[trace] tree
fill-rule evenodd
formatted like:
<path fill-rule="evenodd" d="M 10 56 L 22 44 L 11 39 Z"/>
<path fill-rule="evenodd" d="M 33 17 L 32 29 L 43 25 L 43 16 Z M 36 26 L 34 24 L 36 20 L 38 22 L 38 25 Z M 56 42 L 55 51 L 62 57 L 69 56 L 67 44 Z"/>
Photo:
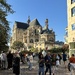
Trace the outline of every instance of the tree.
<path fill-rule="evenodd" d="M 30 49 L 31 52 L 38 52 L 38 49 L 33 47 L 33 45 Z"/>
<path fill-rule="evenodd" d="M 6 17 L 7 17 L 9 13 L 14 13 L 14 12 L 11 7 L 12 6 L 8 4 L 7 1 L 8 0 L 0 0 L 0 50 L 4 50 L 2 49 L 7 46 L 7 44 L 9 41 L 9 36 L 10 32 L 8 31 L 10 31 L 9 22 Z"/>
<path fill-rule="evenodd" d="M 64 44 L 62 48 L 63 50 L 68 52 L 69 50 L 69 45 L 68 44 Z"/>
<path fill-rule="evenodd" d="M 14 41 L 14 42 L 11 48 L 15 49 L 16 50 L 21 50 L 19 49 L 24 48 L 24 43 L 23 43 L 19 41 Z"/>

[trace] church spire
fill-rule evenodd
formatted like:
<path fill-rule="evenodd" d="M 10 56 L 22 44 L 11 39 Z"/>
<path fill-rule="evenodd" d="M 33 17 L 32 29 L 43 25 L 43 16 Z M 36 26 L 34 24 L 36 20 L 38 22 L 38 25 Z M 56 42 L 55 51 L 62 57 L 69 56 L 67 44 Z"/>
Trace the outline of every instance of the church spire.
<path fill-rule="evenodd" d="M 46 29 L 48 29 L 48 19 L 45 20 Z"/>
<path fill-rule="evenodd" d="M 28 23 L 29 25 L 30 21 L 30 16 L 28 16 L 27 24 Z"/>

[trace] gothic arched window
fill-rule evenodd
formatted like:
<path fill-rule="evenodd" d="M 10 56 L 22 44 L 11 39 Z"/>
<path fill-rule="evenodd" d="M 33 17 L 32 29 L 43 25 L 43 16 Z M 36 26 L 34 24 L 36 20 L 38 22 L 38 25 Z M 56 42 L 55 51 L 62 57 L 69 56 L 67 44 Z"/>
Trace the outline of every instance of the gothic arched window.
<path fill-rule="evenodd" d="M 40 40 L 36 39 L 35 38 L 35 42 L 38 42 Z"/>
<path fill-rule="evenodd" d="M 33 43 L 33 39 L 30 39 L 30 43 Z"/>

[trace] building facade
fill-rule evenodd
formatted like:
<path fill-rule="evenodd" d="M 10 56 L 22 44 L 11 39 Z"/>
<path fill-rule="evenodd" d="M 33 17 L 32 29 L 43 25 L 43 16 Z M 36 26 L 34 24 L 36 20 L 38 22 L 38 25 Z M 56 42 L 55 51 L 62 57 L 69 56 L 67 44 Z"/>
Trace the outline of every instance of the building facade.
<path fill-rule="evenodd" d="M 35 19 L 31 21 L 30 22 L 30 17 L 28 17 L 27 23 L 24 23 L 15 21 L 13 28 L 11 40 L 10 38 L 10 49 L 12 45 L 13 45 L 14 41 L 20 41 L 24 43 L 25 47 L 26 50 L 30 50 L 31 47 L 33 47 L 37 49 L 39 51 L 43 49 L 50 49 L 54 47 L 55 39 L 55 32 L 51 29 L 48 28 L 48 19 L 46 19 L 45 24 L 45 25 L 46 26 L 42 27 L 37 19 Z"/>
<path fill-rule="evenodd" d="M 66 31 L 65 38 L 65 43 L 69 44 L 69 54 L 71 55 L 73 52 L 75 55 L 75 0 L 67 0 L 67 15 L 68 25 L 65 30 Z"/>

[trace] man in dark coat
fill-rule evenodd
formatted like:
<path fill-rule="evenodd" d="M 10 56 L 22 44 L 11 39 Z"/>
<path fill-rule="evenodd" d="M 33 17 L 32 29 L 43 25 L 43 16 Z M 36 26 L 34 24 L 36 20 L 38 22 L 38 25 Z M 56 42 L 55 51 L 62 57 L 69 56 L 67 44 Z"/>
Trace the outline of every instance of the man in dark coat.
<path fill-rule="evenodd" d="M 45 57 L 45 62 L 46 68 L 45 75 L 46 75 L 46 74 L 48 71 L 49 69 L 49 75 L 51 75 L 51 56 L 49 51 Z"/>
<path fill-rule="evenodd" d="M 15 55 L 13 63 L 13 72 L 15 75 L 19 75 L 20 73 L 20 57 L 18 53 L 15 53 Z"/>
<path fill-rule="evenodd" d="M 12 68 L 12 67 L 13 55 L 10 50 L 9 53 L 7 55 L 7 59 L 8 65 L 8 69 Z"/>

